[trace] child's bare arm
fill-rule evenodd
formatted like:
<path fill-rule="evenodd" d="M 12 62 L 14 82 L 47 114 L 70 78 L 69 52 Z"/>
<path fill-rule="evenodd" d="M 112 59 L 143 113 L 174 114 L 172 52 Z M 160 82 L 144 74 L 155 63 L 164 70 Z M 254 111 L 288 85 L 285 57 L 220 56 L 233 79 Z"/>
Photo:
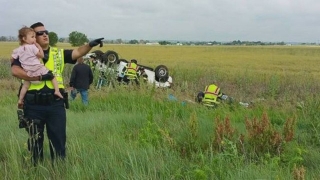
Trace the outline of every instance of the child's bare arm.
<path fill-rule="evenodd" d="M 35 43 L 36 46 L 39 50 L 39 52 L 35 55 L 39 58 L 43 58 L 44 56 L 43 50 L 42 50 L 41 46 L 37 43 Z"/>

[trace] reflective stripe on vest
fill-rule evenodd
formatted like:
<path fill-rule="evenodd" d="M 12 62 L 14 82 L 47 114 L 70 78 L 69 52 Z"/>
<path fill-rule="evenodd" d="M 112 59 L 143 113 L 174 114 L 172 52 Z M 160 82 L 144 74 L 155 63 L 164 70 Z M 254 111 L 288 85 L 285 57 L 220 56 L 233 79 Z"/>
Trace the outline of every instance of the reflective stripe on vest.
<path fill-rule="evenodd" d="M 204 95 L 203 101 L 206 102 L 215 102 L 215 103 L 217 102 L 217 98 L 219 94 L 220 90 L 220 88 L 213 84 L 212 85 L 206 86 L 205 90 Z"/>
<path fill-rule="evenodd" d="M 49 59 L 48 60 L 45 64 L 45 67 L 50 70 L 51 70 L 57 81 L 59 86 L 59 88 L 64 88 L 63 78 L 64 62 L 64 53 L 63 49 L 59 49 L 54 47 L 50 47 L 49 55 Z M 54 87 L 52 83 L 52 81 L 40 81 L 42 82 L 38 84 L 33 84 L 32 82 L 28 90 L 38 90 L 42 89 L 46 84 L 48 88 L 53 89 L 54 89 Z"/>
<path fill-rule="evenodd" d="M 134 63 L 129 63 L 127 67 L 126 74 L 124 74 L 128 76 L 128 78 L 136 78 L 137 76 L 138 65 Z"/>

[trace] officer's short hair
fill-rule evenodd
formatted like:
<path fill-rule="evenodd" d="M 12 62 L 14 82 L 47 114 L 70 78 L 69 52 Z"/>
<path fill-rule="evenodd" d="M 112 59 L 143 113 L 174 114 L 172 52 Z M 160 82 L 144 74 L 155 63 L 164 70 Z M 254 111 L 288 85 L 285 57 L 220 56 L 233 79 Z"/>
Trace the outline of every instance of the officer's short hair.
<path fill-rule="evenodd" d="M 37 22 L 33 24 L 30 26 L 30 28 L 35 29 L 35 28 L 44 26 L 44 24 L 40 22 Z"/>

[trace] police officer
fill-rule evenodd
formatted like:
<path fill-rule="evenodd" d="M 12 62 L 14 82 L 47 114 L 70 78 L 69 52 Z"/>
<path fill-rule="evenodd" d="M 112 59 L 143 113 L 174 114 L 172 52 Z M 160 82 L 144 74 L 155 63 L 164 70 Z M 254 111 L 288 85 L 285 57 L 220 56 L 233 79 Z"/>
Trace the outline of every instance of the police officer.
<path fill-rule="evenodd" d="M 64 86 L 62 73 L 64 68 L 64 63 L 69 63 L 74 64 L 78 58 L 83 56 L 90 51 L 93 47 L 98 45 L 102 46 L 102 42 L 103 38 L 96 39 L 91 41 L 87 44 L 72 50 L 57 49 L 59 48 L 49 46 L 49 39 L 48 32 L 45 27 L 41 22 L 38 22 L 30 26 L 36 33 L 36 41 L 41 47 L 44 53 L 44 57 L 42 60 L 47 68 L 53 73 L 45 76 L 32 77 L 28 77 L 25 71 L 21 68 L 21 64 L 18 59 L 13 59 L 11 67 L 12 75 L 18 78 L 30 81 L 42 81 L 38 84 L 31 84 L 24 99 L 24 112 L 25 118 L 36 123 L 30 124 L 34 126 L 25 127 L 27 131 L 29 131 L 30 135 L 35 135 L 33 130 L 37 131 L 37 137 L 33 139 L 33 141 L 28 140 L 28 146 L 33 156 L 33 161 L 36 165 L 37 161 L 43 159 L 43 152 L 44 130 L 46 128 L 50 149 L 51 158 L 53 161 L 56 157 L 64 159 L 66 155 L 66 112 L 64 102 L 68 98 L 61 99 L 53 94 L 54 91 L 51 79 L 55 76 L 58 81 L 59 87 L 62 94 L 66 94 L 64 90 Z"/>

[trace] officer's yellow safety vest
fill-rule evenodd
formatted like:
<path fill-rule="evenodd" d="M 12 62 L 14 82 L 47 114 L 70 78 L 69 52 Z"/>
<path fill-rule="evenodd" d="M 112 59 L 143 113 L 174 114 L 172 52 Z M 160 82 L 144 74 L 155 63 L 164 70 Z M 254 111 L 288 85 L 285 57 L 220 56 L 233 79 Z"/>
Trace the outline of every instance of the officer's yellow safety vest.
<path fill-rule="evenodd" d="M 63 78 L 64 62 L 64 53 L 63 49 L 59 49 L 54 47 L 50 47 L 49 55 L 49 59 L 48 60 L 45 64 L 45 67 L 50 70 L 51 70 L 56 79 L 58 83 L 59 88 L 64 88 Z M 31 83 L 29 90 L 38 90 L 42 89 L 46 84 L 48 88 L 53 89 L 54 89 L 54 87 L 51 81 L 41 81 L 41 82 L 37 84 Z"/>
<path fill-rule="evenodd" d="M 204 103 L 214 103 L 219 104 L 219 101 L 218 103 L 217 99 L 220 95 L 221 97 L 220 88 L 213 84 L 210 85 L 205 87 L 204 96 L 203 100 L 201 101 Z"/>
<path fill-rule="evenodd" d="M 129 63 L 126 70 L 126 74 L 128 79 L 135 79 L 137 76 L 138 65 L 134 63 Z"/>

